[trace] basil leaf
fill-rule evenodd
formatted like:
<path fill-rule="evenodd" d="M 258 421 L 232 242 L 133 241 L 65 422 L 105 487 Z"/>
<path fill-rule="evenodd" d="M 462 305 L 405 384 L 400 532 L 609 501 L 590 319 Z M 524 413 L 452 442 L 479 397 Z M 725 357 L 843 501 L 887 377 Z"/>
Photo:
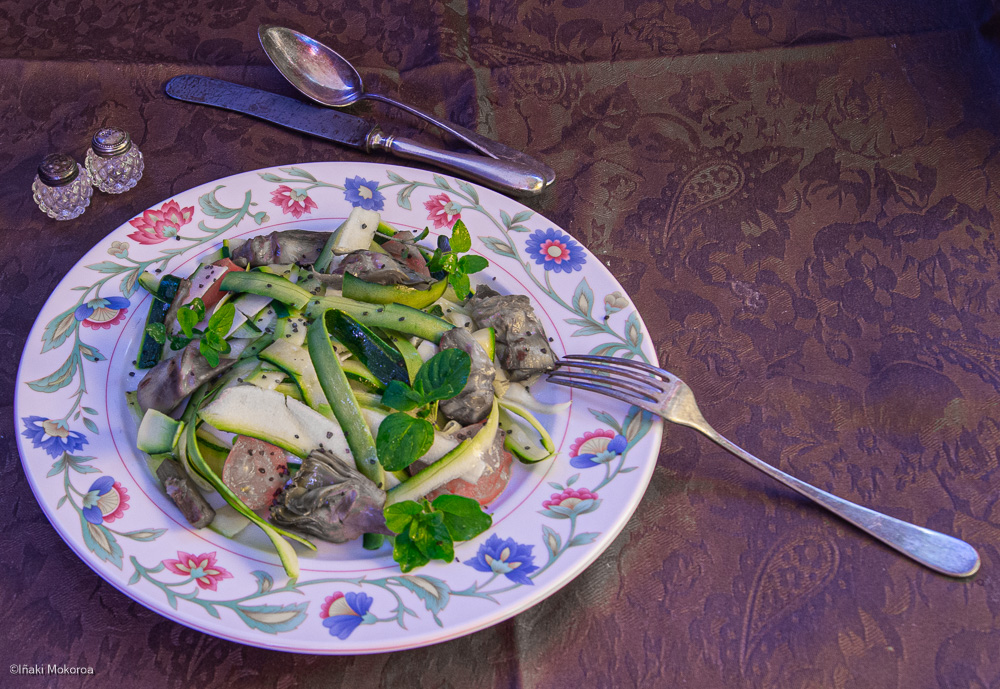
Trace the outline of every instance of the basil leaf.
<path fill-rule="evenodd" d="M 386 388 L 382 396 L 382 404 L 398 411 L 409 411 L 420 405 L 420 395 L 416 394 L 409 385 L 397 380 L 392 380 Z"/>
<path fill-rule="evenodd" d="M 199 350 L 203 356 L 210 365 L 213 368 L 219 365 L 219 359 L 220 361 L 219 353 L 209 344 L 203 339 L 199 342 Z"/>
<path fill-rule="evenodd" d="M 460 393 L 467 383 L 471 368 L 471 357 L 464 351 L 457 349 L 443 349 L 426 362 L 416 375 L 413 386 L 415 391 L 419 394 L 421 403 L 427 403 L 439 400 L 449 399 Z"/>
<path fill-rule="evenodd" d="M 432 504 L 434 510 L 443 515 L 444 522 L 451 536 L 454 541 L 465 541 L 470 540 L 487 530 L 492 524 L 492 517 L 482 511 L 480 504 L 476 500 L 466 497 L 446 494 L 436 497 Z"/>
<path fill-rule="evenodd" d="M 225 353 L 231 348 L 224 338 L 215 331 L 209 330 L 204 333 L 202 337 L 202 343 L 207 346 L 221 353 Z"/>
<path fill-rule="evenodd" d="M 386 470 L 395 471 L 404 469 L 425 454 L 433 443 L 434 437 L 432 424 L 424 419 L 417 419 L 399 411 L 386 417 L 379 426 L 376 439 L 376 454 L 381 464 Z"/>
<path fill-rule="evenodd" d="M 200 297 L 195 297 L 187 306 L 187 308 L 193 311 L 197 317 L 198 321 L 202 320 L 205 317 L 206 309 L 204 302 Z"/>
<path fill-rule="evenodd" d="M 231 303 L 226 303 L 212 315 L 208 323 L 207 330 L 216 332 L 224 337 L 228 332 L 232 326 L 236 311 L 235 306 Z"/>
<path fill-rule="evenodd" d="M 402 501 L 385 507 L 384 512 L 387 528 L 397 534 L 400 534 L 407 530 L 410 523 L 415 515 L 420 513 L 424 510 L 419 504 L 413 501 Z"/>
<path fill-rule="evenodd" d="M 458 262 L 458 266 L 461 271 L 466 274 L 471 274 L 479 272 L 483 270 L 489 266 L 489 261 L 484 257 L 473 254 L 460 257 Z"/>
<path fill-rule="evenodd" d="M 429 562 L 430 558 L 423 554 L 410 537 L 407 532 L 404 532 L 394 537 L 393 552 L 393 558 L 400 566 L 401 572 L 406 573 Z"/>
<path fill-rule="evenodd" d="M 471 292 L 470 281 L 467 275 L 460 272 L 456 272 L 450 274 L 448 279 L 456 294 L 459 300 L 464 300 Z"/>
<path fill-rule="evenodd" d="M 455 223 L 452 230 L 451 244 L 451 248 L 454 253 L 463 253 L 468 251 L 472 248 L 471 236 L 466 226 L 460 218 Z"/>
<path fill-rule="evenodd" d="M 145 331 L 156 343 L 163 344 L 166 340 L 166 329 L 164 323 L 152 323 L 146 327 Z"/>
<path fill-rule="evenodd" d="M 194 327 L 201 319 L 194 310 L 186 307 L 182 307 L 177 312 L 177 319 L 185 336 L 192 339 L 194 333 Z"/>
<path fill-rule="evenodd" d="M 454 558 L 453 540 L 445 523 L 443 514 L 435 512 L 429 513 L 423 512 L 413 517 L 409 530 L 409 536 L 420 551 L 430 559 L 439 559 L 450 563 Z"/>
<path fill-rule="evenodd" d="M 179 336 L 168 335 L 171 342 L 171 349 L 175 351 L 180 350 L 187 346 L 192 340 L 192 338 L 185 337 Z"/>

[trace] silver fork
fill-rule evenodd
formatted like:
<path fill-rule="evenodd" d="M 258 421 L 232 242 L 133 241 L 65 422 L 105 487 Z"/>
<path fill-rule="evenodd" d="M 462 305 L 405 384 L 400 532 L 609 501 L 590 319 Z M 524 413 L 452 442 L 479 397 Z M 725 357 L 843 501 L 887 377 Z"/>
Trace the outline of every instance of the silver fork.
<path fill-rule="evenodd" d="M 972 576 L 980 566 L 980 556 L 972 546 L 956 538 L 902 521 L 842 499 L 795 478 L 764 462 L 722 436 L 709 425 L 697 407 L 693 392 L 681 379 L 664 370 L 639 361 L 609 357 L 585 355 L 568 355 L 556 363 L 558 369 L 549 375 L 548 380 L 553 383 L 586 390 L 616 398 L 658 415 L 669 421 L 693 428 L 744 461 L 825 508 L 908 557 L 940 573 L 956 577 Z M 571 366 L 585 371 L 566 371 Z"/>

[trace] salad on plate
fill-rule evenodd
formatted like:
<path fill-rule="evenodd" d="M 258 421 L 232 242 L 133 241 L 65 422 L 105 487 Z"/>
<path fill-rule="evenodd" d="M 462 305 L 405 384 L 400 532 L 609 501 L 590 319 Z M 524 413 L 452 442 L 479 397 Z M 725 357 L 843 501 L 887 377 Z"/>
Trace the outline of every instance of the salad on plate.
<path fill-rule="evenodd" d="M 126 396 L 139 421 L 136 442 L 163 490 L 193 528 L 209 528 L 231 539 L 250 527 L 265 532 L 290 578 L 299 576 L 297 548 L 315 549 L 314 539 L 339 543 L 362 539 L 365 549 L 389 548 L 404 573 L 434 560 L 453 561 L 455 542 L 470 540 L 490 528 L 493 520 L 485 509 L 503 493 L 516 462 L 535 463 L 552 459 L 556 447 L 535 414 L 554 414 L 560 405 L 543 404 L 532 396 L 529 386 L 556 363 L 549 340 L 526 295 L 504 295 L 477 281 L 490 262 L 471 252 L 471 236 L 461 220 L 431 248 L 424 244 L 428 231 L 415 235 L 384 223 L 377 211 L 356 207 L 336 231 L 282 230 L 249 239 L 229 239 L 186 278 L 145 272 L 138 281 L 153 296 L 135 365 L 148 371 Z"/>

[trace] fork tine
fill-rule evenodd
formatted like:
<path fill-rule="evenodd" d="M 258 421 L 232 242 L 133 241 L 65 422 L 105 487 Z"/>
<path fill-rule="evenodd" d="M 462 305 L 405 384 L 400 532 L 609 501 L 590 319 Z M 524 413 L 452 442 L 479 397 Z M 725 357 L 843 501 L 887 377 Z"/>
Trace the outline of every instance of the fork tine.
<path fill-rule="evenodd" d="M 648 387 L 644 389 L 638 385 L 628 380 L 617 379 L 606 376 L 588 373 L 573 371 L 559 371 L 549 375 L 559 375 L 567 378 L 571 378 L 604 385 L 618 389 L 622 389 L 647 398 L 651 401 L 656 402 L 662 393 L 659 389 Z"/>
<path fill-rule="evenodd" d="M 587 361 L 604 364 L 617 365 L 642 370 L 648 373 L 659 376 L 663 376 L 669 379 L 676 377 L 669 372 L 641 361 L 621 358 L 592 355 L 588 355 L 569 354 L 563 356 L 563 360 Z"/>
<path fill-rule="evenodd" d="M 577 380 L 576 378 L 568 378 L 560 377 L 566 374 L 549 374 L 548 381 L 558 385 L 591 391 L 600 394 L 616 398 L 630 404 L 652 411 L 650 402 L 640 399 L 621 390 L 604 385 L 596 385 Z"/>
<path fill-rule="evenodd" d="M 642 374 L 630 369 L 603 364 L 580 361 L 567 361 L 563 359 L 556 361 L 556 366 L 570 366 L 580 368 L 604 371 L 625 377 L 629 379 L 649 386 L 653 388 L 658 392 L 662 393 L 666 391 L 657 384 L 665 382 L 660 379 Z"/>

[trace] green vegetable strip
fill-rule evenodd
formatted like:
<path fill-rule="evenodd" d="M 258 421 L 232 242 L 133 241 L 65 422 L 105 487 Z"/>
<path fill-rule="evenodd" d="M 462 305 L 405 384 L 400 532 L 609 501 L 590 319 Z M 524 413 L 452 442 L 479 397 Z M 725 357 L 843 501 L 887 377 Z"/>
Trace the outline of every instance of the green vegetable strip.
<path fill-rule="evenodd" d="M 361 409 L 331 344 L 327 320 L 329 314 L 324 314 L 309 325 L 306 338 L 310 356 L 324 393 L 333 410 L 334 414 L 344 433 L 358 470 L 380 488 L 385 488 L 385 479 L 383 469 L 377 458 L 374 440 L 362 414 Z"/>
<path fill-rule="evenodd" d="M 341 297 L 327 296 L 311 299 L 305 308 L 304 313 L 308 318 L 315 318 L 324 311 L 331 309 L 341 310 L 365 326 L 390 329 L 410 335 L 415 335 L 437 344 L 444 333 L 456 327 L 442 319 L 419 310 L 400 304 L 374 305 Z"/>
<path fill-rule="evenodd" d="M 304 315 L 311 319 L 318 319 L 326 310 L 335 309 L 343 311 L 366 326 L 390 329 L 437 343 L 443 334 L 456 326 L 442 319 L 419 310 L 398 304 L 374 305 L 337 296 L 316 297 L 302 288 L 279 276 L 247 271 L 230 271 L 219 284 L 222 290 L 239 291 L 268 296 L 295 309 L 305 309 Z"/>
<path fill-rule="evenodd" d="M 417 373 L 424 364 L 423 360 L 412 343 L 405 336 L 395 333 L 388 333 L 389 338 L 392 343 L 399 351 L 402 356 L 410 379 L 409 382 L 412 384 Z"/>
<path fill-rule="evenodd" d="M 370 329 L 338 310 L 331 310 L 324 318 L 331 335 L 346 348 L 363 364 L 367 367 L 383 386 L 388 384 L 393 380 L 408 381 L 408 374 L 402 354 Z"/>
<path fill-rule="evenodd" d="M 339 239 L 339 235 L 347 220 L 346 220 L 334 231 L 331 234 L 313 265 L 315 271 L 321 273 L 327 273 L 330 264 L 334 255 L 333 248 Z"/>
<path fill-rule="evenodd" d="M 298 541 L 312 550 L 317 549 L 310 541 L 297 535 L 271 525 L 247 507 L 239 498 L 219 477 L 209 466 L 201 454 L 197 441 L 195 417 L 198 408 L 205 395 L 206 387 L 202 386 L 192 396 L 184 416 L 188 418 L 186 438 L 186 449 L 190 461 L 196 471 L 216 489 L 229 505 L 264 531 L 275 547 L 286 572 L 291 577 L 299 577 L 299 568 L 297 555 L 291 545 L 282 536 Z"/>
<path fill-rule="evenodd" d="M 385 478 L 383 469 L 377 458 L 375 442 L 365 421 L 356 398 L 331 344 L 327 319 L 334 313 L 324 312 L 311 323 L 307 332 L 307 347 L 322 388 L 344 433 L 358 470 L 382 490 L 385 486 Z M 363 534 L 363 547 L 373 550 L 380 547 L 384 539 L 381 534 Z"/>

